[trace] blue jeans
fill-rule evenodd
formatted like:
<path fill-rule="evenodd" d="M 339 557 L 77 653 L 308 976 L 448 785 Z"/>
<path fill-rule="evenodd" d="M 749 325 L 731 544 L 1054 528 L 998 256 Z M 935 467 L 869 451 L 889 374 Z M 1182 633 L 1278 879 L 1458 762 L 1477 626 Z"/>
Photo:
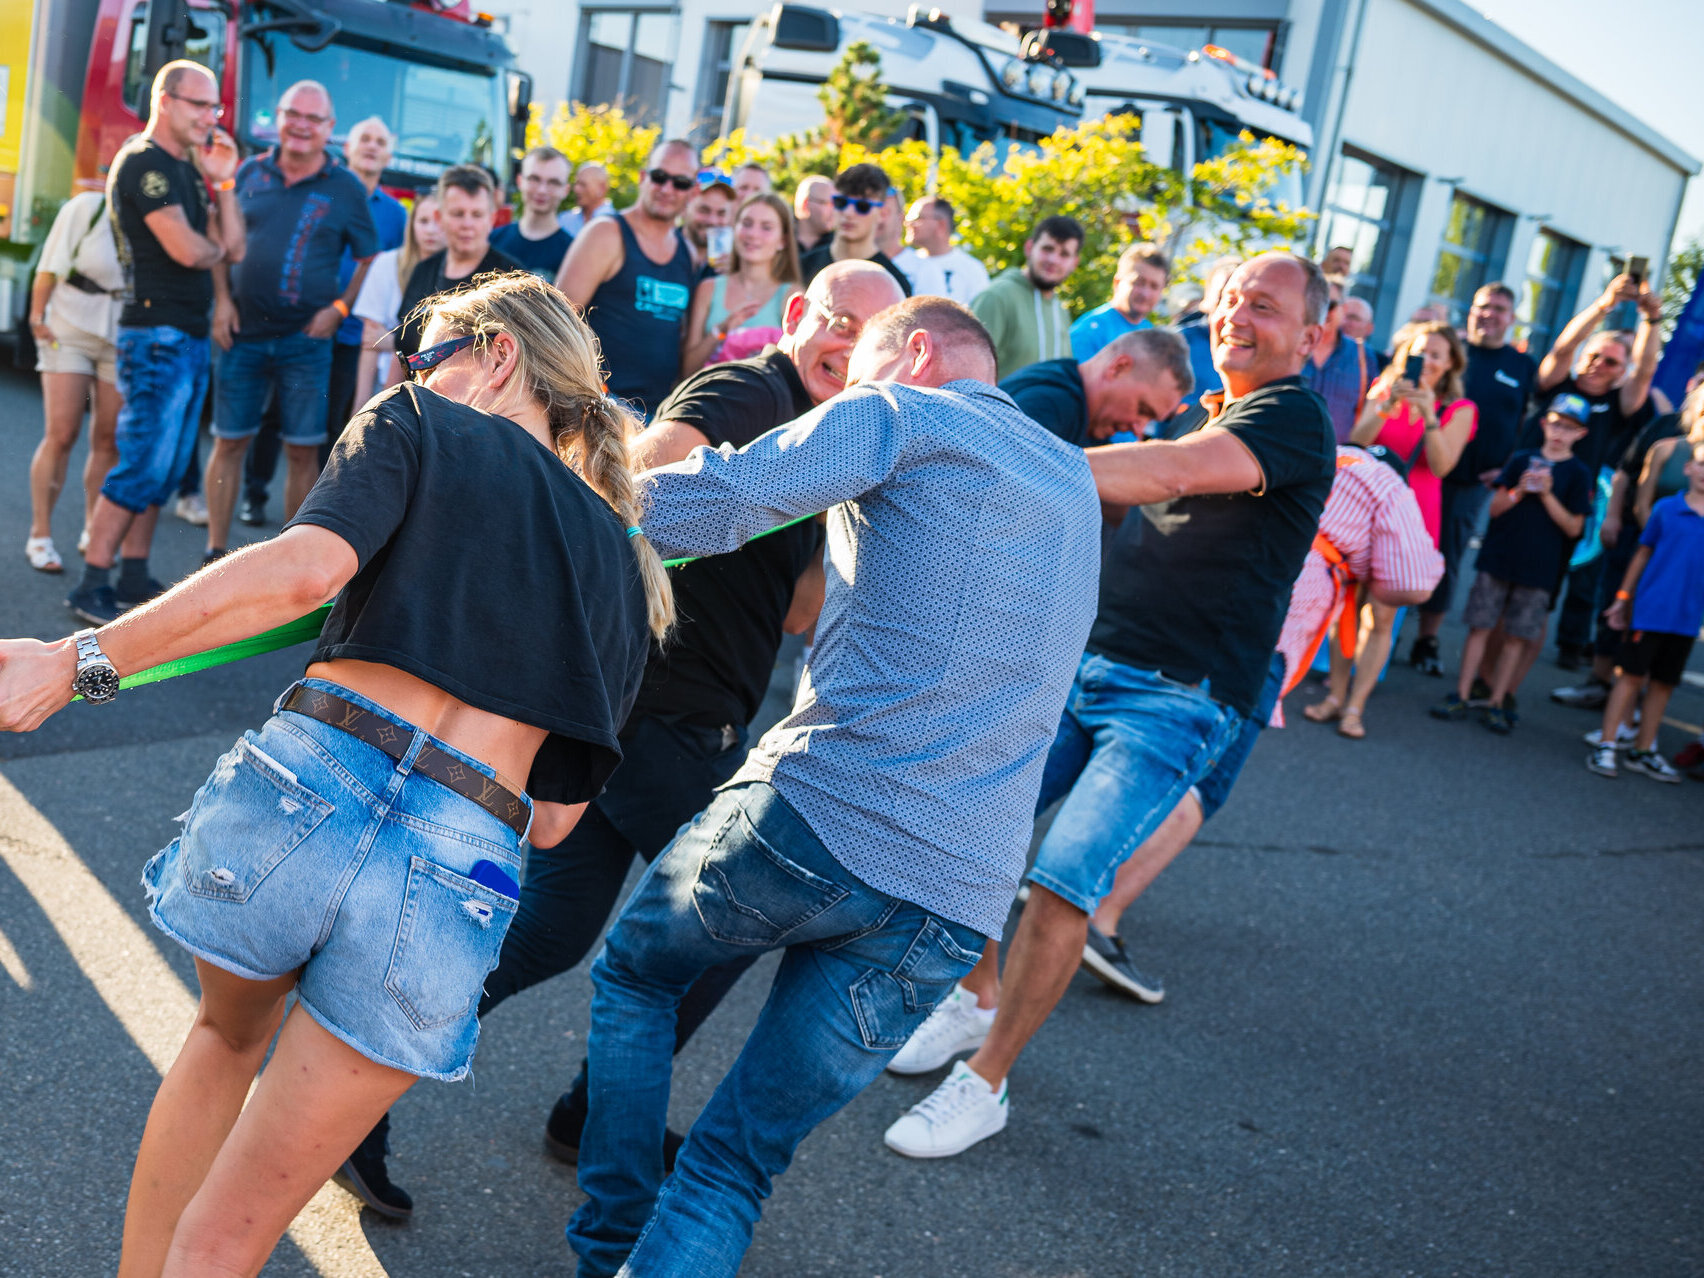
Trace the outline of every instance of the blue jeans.
<path fill-rule="evenodd" d="M 100 491 L 111 502 L 137 515 L 170 499 L 192 456 L 208 383 L 210 339 L 194 337 L 172 326 L 120 327 L 116 337 L 118 384 L 123 400 L 115 430 L 119 462 L 107 475 Z"/>
<path fill-rule="evenodd" d="M 1063 796 L 1064 802 L 1041 845 L 1027 878 L 1090 914 L 1110 889 L 1118 867 L 1149 837 L 1193 785 L 1209 774 L 1239 731 L 1244 716 L 1214 700 L 1200 687 L 1184 686 L 1153 671 L 1139 669 L 1093 654 L 1084 654 L 1062 717 L 1060 728 L 1045 765 L 1037 807 L 1038 815 Z"/>
<path fill-rule="evenodd" d="M 274 394 L 283 442 L 295 445 L 318 445 L 327 438 L 327 401 L 332 362 L 332 341 L 299 333 L 275 338 L 236 341 L 219 356 L 213 432 L 216 438 L 247 439 L 260 430 L 269 395 Z"/>
<path fill-rule="evenodd" d="M 1286 664 L 1282 656 L 1275 652 L 1269 665 L 1269 674 L 1253 712 L 1240 721 L 1235 735 L 1214 766 L 1193 788 L 1202 810 L 1204 821 L 1211 818 L 1225 803 L 1262 730 L 1269 720 L 1281 693 L 1286 673 Z"/>
<path fill-rule="evenodd" d="M 653 863 L 627 903 L 595 963 L 589 1041 L 590 1107 L 579 1156 L 579 1184 L 588 1197 L 566 1228 L 583 1278 L 623 1274 L 701 1278 L 736 1274 L 764 1200 L 804 1136 L 862 1091 L 978 959 L 984 938 L 972 929 L 876 891 L 845 870 L 772 786 L 753 782 L 721 793 Z M 763 1011 L 737 1060 L 694 1124 L 667 1183 L 662 1183 L 663 1144 L 678 1002 L 695 979 L 710 966 L 780 947 L 786 951 Z"/>

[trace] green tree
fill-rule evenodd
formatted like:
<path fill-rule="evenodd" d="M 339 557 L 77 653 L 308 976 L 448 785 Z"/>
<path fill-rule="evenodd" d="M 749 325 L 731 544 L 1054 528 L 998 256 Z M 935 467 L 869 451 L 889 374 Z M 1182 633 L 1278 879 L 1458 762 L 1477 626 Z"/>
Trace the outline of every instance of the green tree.
<path fill-rule="evenodd" d="M 1666 269 L 1662 286 L 1664 336 L 1671 336 L 1682 312 L 1704 273 L 1704 237 L 1694 236 L 1671 257 Z"/>
<path fill-rule="evenodd" d="M 828 143 L 837 148 L 853 145 L 875 150 L 886 144 L 906 122 L 906 113 L 887 106 L 887 89 L 880 77 L 880 53 L 867 41 L 854 41 L 848 47 L 816 95 L 826 114 L 822 131 Z"/>
<path fill-rule="evenodd" d="M 573 170 L 586 161 L 596 160 L 605 166 L 611 180 L 610 198 L 622 208 L 635 202 L 643 169 L 660 136 L 659 127 L 638 125 L 618 107 L 559 102 L 547 123 L 544 119 L 542 105 L 534 102 L 526 139 L 528 148 L 540 145 L 552 145 L 566 156 Z"/>

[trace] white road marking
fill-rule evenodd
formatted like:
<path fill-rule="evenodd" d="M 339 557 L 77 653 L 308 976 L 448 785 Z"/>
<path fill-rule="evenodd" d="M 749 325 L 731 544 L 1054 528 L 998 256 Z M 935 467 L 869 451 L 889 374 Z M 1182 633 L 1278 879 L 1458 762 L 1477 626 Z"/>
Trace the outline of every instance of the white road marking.
<path fill-rule="evenodd" d="M 199 1001 L 164 960 L 148 935 L 135 923 L 50 822 L 38 812 L 4 776 L 0 774 L 0 858 L 29 891 L 107 1007 L 157 1071 L 163 1075 L 175 1059 Z M 287 1234 L 323 1278 L 386 1278 L 387 1274 L 361 1231 L 358 1201 L 329 1183 L 308 1203 Z M 28 990 L 28 972 L 5 938 L 0 937 L 0 964 Z"/>
<path fill-rule="evenodd" d="M 26 991 L 32 988 L 32 981 L 28 971 L 14 947 L 4 933 L 0 930 L 0 965 L 20 988 Z"/>

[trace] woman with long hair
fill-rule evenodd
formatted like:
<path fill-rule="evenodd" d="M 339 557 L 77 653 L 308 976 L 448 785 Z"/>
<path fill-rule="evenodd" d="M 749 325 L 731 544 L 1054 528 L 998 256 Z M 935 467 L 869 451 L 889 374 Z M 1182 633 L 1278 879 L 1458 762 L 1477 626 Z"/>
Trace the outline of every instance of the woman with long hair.
<path fill-rule="evenodd" d="M 363 324 L 363 344 L 356 383 L 358 401 L 363 404 L 368 396 L 403 379 L 403 367 L 399 360 L 387 357 L 394 353 L 394 331 L 402 318 L 399 313 L 403 289 L 419 261 L 442 250 L 445 244 L 436 195 L 429 192 L 418 195 L 409 213 L 403 246 L 382 252 L 372 261 L 352 311 Z M 379 360 L 385 360 L 382 384 Z"/>
<path fill-rule="evenodd" d="M 1633 507 L 1635 536 L 1648 523 L 1652 507 L 1657 501 L 1686 491 L 1690 485 L 1683 471 L 1697 445 L 1704 444 L 1704 383 L 1692 389 L 1683 400 L 1678 415 L 1679 436 L 1660 440 L 1652 445 L 1647 452 L 1635 492 Z"/>
<path fill-rule="evenodd" d="M 751 196 L 736 212 L 728 273 L 701 282 L 695 290 L 683 344 L 681 370 L 683 377 L 704 367 L 707 363 L 754 354 L 781 335 L 782 313 L 788 298 L 801 289 L 801 275 L 791 213 L 785 201 L 770 192 Z M 730 338 L 737 334 L 738 352 L 729 352 Z"/>
<path fill-rule="evenodd" d="M 28 731 L 80 693 L 93 702 L 112 698 L 120 675 L 244 638 L 336 600 L 302 679 L 284 691 L 261 730 L 244 734 L 195 795 L 181 832 L 143 871 L 154 923 L 193 954 L 202 990 L 197 1019 L 157 1094 L 141 1141 L 126 1214 L 120 1276 L 257 1273 L 289 1222 L 380 1116 L 420 1076 L 455 1082 L 467 1073 L 479 1032 L 475 1008 L 517 904 L 523 840 L 560 841 L 621 758 L 616 733 L 636 695 L 650 642 L 670 627 L 674 607 L 663 565 L 640 529 L 640 500 L 627 449 L 637 422 L 603 393 L 596 340 L 559 293 L 536 276 L 490 276 L 431 305 L 410 382 L 374 399 L 348 424 L 321 478 L 281 536 L 235 553 L 105 627 L 56 643 L 0 642 L 0 728 Z M 248 1101 L 244 1102 L 276 1030 L 278 1046 Z"/>
<path fill-rule="evenodd" d="M 1426 321 L 1405 325 L 1394 340 L 1392 361 L 1368 389 L 1367 401 L 1349 441 L 1355 445 L 1381 445 L 1405 472 L 1435 547 L 1441 533 L 1441 477 L 1452 469 L 1476 431 L 1476 408 L 1462 393 L 1466 353 L 1454 329 L 1444 322 Z M 1332 643 L 1328 696 L 1302 711 L 1314 722 L 1337 721 L 1339 734 L 1355 740 L 1365 737 L 1364 709 L 1390 654 L 1398 608 L 1367 597 L 1363 602 L 1354 662 L 1342 656 L 1338 643 Z M 1410 381 L 1405 370 L 1410 360 L 1419 359 L 1419 379 Z"/>

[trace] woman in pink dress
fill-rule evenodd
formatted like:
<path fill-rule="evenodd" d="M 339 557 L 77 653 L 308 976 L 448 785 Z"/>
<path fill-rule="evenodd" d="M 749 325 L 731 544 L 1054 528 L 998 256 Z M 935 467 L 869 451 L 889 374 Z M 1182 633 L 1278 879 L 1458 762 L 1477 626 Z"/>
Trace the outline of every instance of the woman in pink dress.
<path fill-rule="evenodd" d="M 1393 360 L 1368 389 L 1367 400 L 1349 442 L 1359 445 L 1382 445 L 1407 468 L 1407 478 L 1435 547 L 1439 541 L 1441 525 L 1441 477 L 1453 469 L 1477 427 L 1475 406 L 1463 396 L 1464 349 L 1452 326 L 1436 321 L 1406 325 L 1393 343 Z M 1362 608 L 1353 679 L 1336 643 L 1332 645 L 1331 693 L 1303 712 L 1315 722 L 1338 721 L 1339 734 L 1356 740 L 1364 737 L 1363 711 L 1390 652 L 1398 609 L 1369 599 Z M 1418 381 L 1405 375 L 1410 360 L 1419 360 Z"/>

